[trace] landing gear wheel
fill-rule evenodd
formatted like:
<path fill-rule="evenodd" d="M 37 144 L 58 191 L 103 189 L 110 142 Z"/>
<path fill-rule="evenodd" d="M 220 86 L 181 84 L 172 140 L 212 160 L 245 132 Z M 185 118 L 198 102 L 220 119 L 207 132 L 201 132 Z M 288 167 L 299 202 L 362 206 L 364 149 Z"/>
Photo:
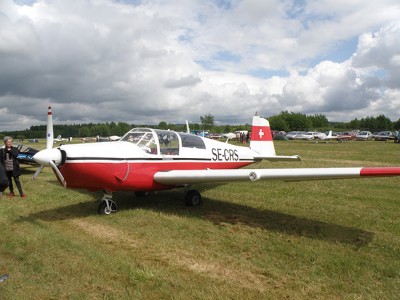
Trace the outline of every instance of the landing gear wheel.
<path fill-rule="evenodd" d="M 196 190 L 189 190 L 186 194 L 185 200 L 185 204 L 188 206 L 199 206 L 201 203 L 201 194 Z"/>
<path fill-rule="evenodd" d="M 102 215 L 109 215 L 112 213 L 118 212 L 117 211 L 117 206 L 115 202 L 111 200 L 108 200 L 109 204 L 110 205 L 107 205 L 107 201 L 104 200 L 99 204 L 98 209 L 98 213 Z"/>

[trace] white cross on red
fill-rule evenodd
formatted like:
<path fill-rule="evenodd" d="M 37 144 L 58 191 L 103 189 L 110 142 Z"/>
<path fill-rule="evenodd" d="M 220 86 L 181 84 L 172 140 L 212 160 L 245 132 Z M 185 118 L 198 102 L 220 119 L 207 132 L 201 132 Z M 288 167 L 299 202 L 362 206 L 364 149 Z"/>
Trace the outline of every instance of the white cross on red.
<path fill-rule="evenodd" d="M 261 128 L 260 129 L 259 134 L 259 138 L 262 139 L 264 135 L 265 134 Z"/>

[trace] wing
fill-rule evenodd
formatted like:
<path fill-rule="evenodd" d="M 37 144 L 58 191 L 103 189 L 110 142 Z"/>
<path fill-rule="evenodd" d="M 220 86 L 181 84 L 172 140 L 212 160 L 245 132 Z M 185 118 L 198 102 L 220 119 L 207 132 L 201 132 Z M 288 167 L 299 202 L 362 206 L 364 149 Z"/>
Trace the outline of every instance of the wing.
<path fill-rule="evenodd" d="M 240 181 L 274 180 L 291 181 L 321 180 L 334 179 L 358 178 L 365 177 L 381 177 L 400 176 L 400 167 L 356 167 L 352 168 L 301 168 L 279 169 L 229 169 L 219 170 L 180 170 L 162 171 L 155 173 L 154 180 L 159 183 L 170 185 L 181 185 L 201 183 L 223 182 Z"/>

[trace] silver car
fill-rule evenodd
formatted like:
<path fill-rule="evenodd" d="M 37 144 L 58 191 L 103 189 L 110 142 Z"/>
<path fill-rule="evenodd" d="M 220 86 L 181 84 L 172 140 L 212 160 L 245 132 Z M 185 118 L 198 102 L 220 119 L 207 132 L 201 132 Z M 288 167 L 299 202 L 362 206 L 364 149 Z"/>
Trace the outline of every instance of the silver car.
<path fill-rule="evenodd" d="M 371 140 L 373 136 L 373 134 L 369 131 L 361 131 L 357 134 L 356 135 L 356 140 L 363 140 L 363 141 L 367 140 Z"/>

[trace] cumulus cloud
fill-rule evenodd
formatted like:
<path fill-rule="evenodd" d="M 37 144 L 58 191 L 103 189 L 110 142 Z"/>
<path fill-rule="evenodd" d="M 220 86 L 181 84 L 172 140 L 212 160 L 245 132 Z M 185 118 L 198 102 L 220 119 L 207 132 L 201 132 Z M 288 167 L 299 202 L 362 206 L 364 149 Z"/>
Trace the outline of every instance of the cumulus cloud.
<path fill-rule="evenodd" d="M 2 0 L 0 6 L 0 130 L 21 129 L 45 122 L 47 105 L 53 105 L 55 119 L 58 123 L 119 122 L 156 124 L 161 121 L 182 122 L 187 119 L 198 122 L 200 116 L 210 113 L 219 121 L 226 123 L 248 122 L 256 110 L 270 116 L 284 110 L 309 114 L 323 113 L 331 120 L 349 121 L 349 116 L 360 117 L 383 113 L 394 120 L 398 119 L 399 104 L 400 54 L 400 4 L 394 0 L 342 3 L 328 0 L 320 2 L 235 0 L 229 1 L 157 1 L 114 1 L 110 0 L 84 1 L 49 0 L 27 1 Z M 344 43 L 359 39 L 352 49 L 343 60 L 334 59 Z"/>

